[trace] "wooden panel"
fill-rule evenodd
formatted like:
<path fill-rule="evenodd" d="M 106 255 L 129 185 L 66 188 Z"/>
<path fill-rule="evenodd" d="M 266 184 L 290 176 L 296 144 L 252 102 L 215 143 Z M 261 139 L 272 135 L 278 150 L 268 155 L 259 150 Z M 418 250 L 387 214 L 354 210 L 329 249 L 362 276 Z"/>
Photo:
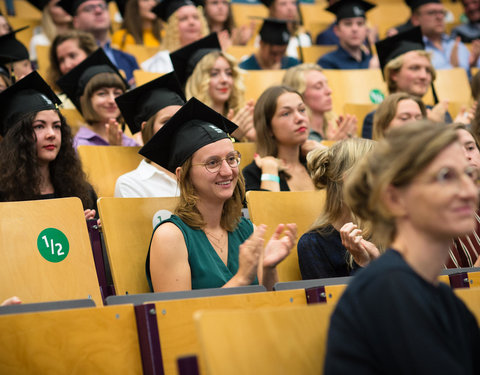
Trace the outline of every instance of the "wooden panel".
<path fill-rule="evenodd" d="M 244 72 L 245 95 L 245 99 L 248 100 L 252 99 L 257 100 L 260 96 L 268 87 L 276 85 L 281 85 L 285 70 L 250 70 Z"/>
<path fill-rule="evenodd" d="M 195 315 L 197 331 L 201 347 L 201 354 L 206 363 L 207 373 L 213 375 L 227 374 L 231 375 L 250 374 L 274 375 L 281 374 L 288 374 L 317 375 L 323 373 L 323 368 L 326 346 L 326 342 L 330 317 L 334 306 L 329 304 L 316 304 L 316 305 L 285 308 L 251 310 L 247 311 L 202 311 Z"/>
<path fill-rule="evenodd" d="M 40 25 L 40 19 L 34 19 L 24 16 L 25 13 L 18 13 L 21 17 L 17 16 L 13 17 L 8 17 L 8 20 L 14 30 L 18 29 L 25 26 L 30 26 L 27 29 L 20 32 L 15 35 L 17 40 L 24 44 L 24 45 L 29 51 L 30 45 L 30 41 L 33 35 L 35 28 Z"/>
<path fill-rule="evenodd" d="M 134 70 L 133 74 L 135 79 L 136 86 L 138 87 L 155 79 L 163 75 L 162 73 L 157 73 L 149 72 L 142 70 L 138 69 L 140 70 Z"/>
<path fill-rule="evenodd" d="M 125 48 L 125 52 L 134 55 L 139 65 L 140 64 L 142 63 L 146 60 L 150 58 L 156 54 L 161 49 L 158 47 L 149 47 L 142 45 L 138 45 L 134 44 L 136 45 L 126 45 Z"/>
<path fill-rule="evenodd" d="M 125 305 L 123 306 L 101 307 L 0 316 L 0 329 L 2 333 L 0 337 L 0 373 L 14 375 L 19 374 L 143 374 L 133 306 Z"/>
<path fill-rule="evenodd" d="M 356 116 L 357 120 L 357 136 L 362 137 L 363 122 L 366 115 L 377 108 L 378 106 L 377 104 L 369 103 L 345 103 L 343 113 L 346 114 L 351 114 Z"/>
<path fill-rule="evenodd" d="M 245 25 L 249 25 L 253 21 L 253 17 L 268 17 L 268 9 L 262 4 L 252 4 L 236 3 L 232 3 L 231 7 L 234 20 L 237 26 Z M 255 21 L 258 22 L 258 20 Z"/>
<path fill-rule="evenodd" d="M 480 288 L 455 288 L 454 292 L 467 306 L 476 318 L 478 324 L 480 325 Z"/>
<path fill-rule="evenodd" d="M 315 220 L 319 215 L 324 205 L 325 199 L 325 191 L 282 192 L 256 191 L 249 191 L 247 194 L 247 205 L 249 210 L 250 218 L 255 225 L 267 224 L 268 226 L 265 236 L 267 242 L 279 223 L 296 223 L 298 228 L 298 240 L 303 233 L 307 232 Z M 280 282 L 289 281 L 301 280 L 301 276 L 299 267 L 297 250 L 295 246 L 290 255 L 277 266 L 278 273 Z"/>
<path fill-rule="evenodd" d="M 304 290 L 289 290 L 291 291 L 269 292 L 229 295 L 225 296 L 197 298 L 156 302 L 155 305 L 161 344 L 165 375 L 178 374 L 176 363 L 176 357 L 194 353 L 198 354 L 200 349 L 195 333 L 194 319 L 193 316 L 196 311 L 203 310 L 235 309 L 240 310 L 251 308 L 281 306 L 306 305 L 306 299 Z M 203 367 L 203 363 L 200 363 L 201 369 L 200 373 L 206 373 Z M 234 325 L 238 325 L 236 321 Z"/>
<path fill-rule="evenodd" d="M 329 46 L 319 46 L 315 45 L 315 46 L 306 47 L 302 47 L 302 51 L 305 64 L 306 63 L 317 63 L 318 59 L 325 54 L 337 49 L 337 45 Z"/>
<path fill-rule="evenodd" d="M 437 76 L 434 85 L 439 101 L 446 100 L 463 104 L 470 104 L 471 91 L 467 74 L 463 68 L 454 68 L 450 69 L 436 70 Z"/>
<path fill-rule="evenodd" d="M 468 275 L 469 283 L 471 288 L 473 288 L 480 287 L 480 271 L 476 271 L 478 272 L 469 272 Z"/>
<path fill-rule="evenodd" d="M 256 152 L 256 144 L 253 142 L 235 142 L 234 145 L 234 149 L 239 152 L 240 152 L 241 156 L 240 171 L 242 171 L 244 167 L 250 164 L 254 159 L 254 155 Z"/>
<path fill-rule="evenodd" d="M 42 13 L 34 6 L 27 1 L 23 0 L 14 0 L 13 2 L 14 4 L 15 16 L 8 16 L 9 22 L 11 18 L 22 16 L 22 18 L 37 20 L 39 24 L 42 17 Z M 0 1 L 0 9 L 5 16 L 7 14 L 5 1 Z"/>
<path fill-rule="evenodd" d="M 346 284 L 342 284 L 338 285 L 329 285 L 325 286 L 325 290 L 327 301 L 327 303 L 331 303 L 336 304 L 342 295 L 345 290 L 347 286 Z"/>
<path fill-rule="evenodd" d="M 145 273 L 145 262 L 153 230 L 152 220 L 155 213 L 161 209 L 165 209 L 173 212 L 179 198 L 99 198 L 98 207 L 106 246 L 115 288 L 117 295 L 144 293 L 150 292 Z"/>
<path fill-rule="evenodd" d="M 78 146 L 77 151 L 82 162 L 82 166 L 90 183 L 91 183 L 99 197 L 114 197 L 115 184 L 118 177 L 137 168 L 138 165 L 143 158 L 138 152 L 141 147 L 113 146 Z"/>
<path fill-rule="evenodd" d="M 76 299 L 93 298 L 97 306 L 102 305 L 102 301 L 82 205 L 79 198 L 64 198 L 58 199 L 16 202 L 0 202 L 0 250 L 2 261 L 0 276 L 0 301 L 17 294 L 24 303 L 55 301 L 69 299 Z M 69 249 L 65 258 L 58 262 L 47 261 L 40 253 L 38 246 L 43 246 L 41 232 L 48 228 L 54 228 L 62 232 L 68 240 Z M 61 243 L 49 235 L 46 238 L 49 246 L 53 240 L 54 244 Z M 62 246 L 62 251 L 66 253 L 66 247 Z"/>
<path fill-rule="evenodd" d="M 256 51 L 256 47 L 252 45 L 241 46 L 233 45 L 229 47 L 228 48 L 226 52 L 227 53 L 232 56 L 238 61 L 241 61 L 243 57 L 244 58 L 248 57 Z"/>

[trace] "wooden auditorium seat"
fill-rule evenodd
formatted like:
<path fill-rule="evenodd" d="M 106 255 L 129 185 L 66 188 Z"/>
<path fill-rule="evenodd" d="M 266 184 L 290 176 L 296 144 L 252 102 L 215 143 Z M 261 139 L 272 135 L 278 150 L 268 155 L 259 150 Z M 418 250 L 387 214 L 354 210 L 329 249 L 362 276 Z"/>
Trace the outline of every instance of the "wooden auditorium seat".
<path fill-rule="evenodd" d="M 148 47 L 143 45 L 131 44 L 125 46 L 125 52 L 126 52 L 134 56 L 139 64 L 143 63 L 146 60 L 152 57 L 153 56 L 160 50 L 159 47 Z"/>
<path fill-rule="evenodd" d="M 407 19 L 409 19 L 411 12 L 410 8 L 403 1 L 391 2 L 378 2 L 376 7 L 367 12 L 366 16 L 368 25 L 377 27 L 380 39 L 386 38 L 386 32 L 391 28 L 399 25 L 405 23 Z"/>
<path fill-rule="evenodd" d="M 50 59 L 49 55 L 50 51 L 50 46 L 38 45 L 34 48 L 36 49 L 37 58 L 38 72 L 47 83 L 51 86 L 53 86 L 53 82 L 50 82 L 49 79 Z"/>
<path fill-rule="evenodd" d="M 237 61 L 238 62 L 242 61 L 243 59 L 250 56 L 251 55 L 256 51 L 256 47 L 252 45 L 241 46 L 235 45 L 231 45 L 226 51 L 226 53 L 234 57 Z"/>
<path fill-rule="evenodd" d="M 257 100 L 260 96 L 268 87 L 276 85 L 281 85 L 285 70 L 249 70 L 244 72 L 245 94 L 245 99 L 248 100 L 252 99 Z"/>
<path fill-rule="evenodd" d="M 480 326 L 480 288 L 460 288 L 454 289 L 455 294 L 463 301 L 477 319 L 477 322 Z"/>
<path fill-rule="evenodd" d="M 258 374 L 267 375 L 288 374 L 317 375 L 322 373 L 326 349 L 327 336 L 330 319 L 334 304 L 314 304 L 316 305 L 273 308 L 264 308 L 253 310 L 200 311 L 195 316 L 197 332 L 200 345 L 200 360 L 205 362 L 207 373 L 211 375 L 219 375 L 223 374 L 236 375 Z"/>
<path fill-rule="evenodd" d="M 0 358 L 0 374 L 48 374 L 52 375 L 69 374 L 143 374 L 134 308 L 130 305 L 119 306 L 99 307 L 4 315 L 0 316 Z"/>
<path fill-rule="evenodd" d="M 302 234 L 308 231 L 320 213 L 325 203 L 325 191 L 278 192 L 260 191 L 248 191 L 246 197 L 250 218 L 255 225 L 267 224 L 268 226 L 265 236 L 267 242 L 279 223 L 296 223 L 298 230 L 298 240 Z M 298 261 L 296 245 L 290 255 L 282 262 L 277 266 L 279 281 L 290 281 L 301 280 L 301 276 Z"/>
<path fill-rule="evenodd" d="M 27 1 L 23 0 L 13 0 L 13 4 L 15 13 L 15 15 L 11 16 L 7 16 L 10 23 L 11 18 L 20 17 L 25 19 L 29 19 L 36 20 L 40 23 L 42 16 L 42 12 L 35 7 Z M 9 14 L 6 9 L 6 1 L 0 1 L 0 11 L 5 15 Z M 15 27 L 11 22 L 11 24 L 14 30 L 17 28 L 15 23 Z M 29 45 L 28 43 L 27 49 Z"/>
<path fill-rule="evenodd" d="M 254 155 L 256 152 L 256 144 L 253 142 L 236 142 L 232 145 L 234 145 L 234 149 L 240 153 L 241 155 L 240 171 L 242 171 L 244 167 L 250 164 L 254 159 Z"/>
<path fill-rule="evenodd" d="M 17 16 L 8 17 L 8 21 L 11 25 L 14 31 L 15 30 L 22 28 L 20 27 L 29 26 L 28 28 L 20 32 L 16 33 L 15 37 L 19 41 L 29 50 L 30 45 L 30 41 L 34 34 L 34 29 L 40 25 L 40 19 L 35 18 L 31 18 L 27 16 L 22 13 L 16 13 L 21 15 Z"/>
<path fill-rule="evenodd" d="M 453 68 L 451 69 L 444 69 L 435 71 L 437 75 L 434 82 L 434 86 L 439 101 L 445 100 L 449 101 L 449 111 L 454 119 L 462 105 L 469 105 L 471 102 L 471 90 L 467 74 L 463 68 Z"/>
<path fill-rule="evenodd" d="M 260 23 L 258 19 L 254 21 L 253 17 L 268 17 L 268 9 L 264 5 L 259 3 L 257 4 L 233 3 L 231 3 L 231 8 L 234 20 L 236 25 L 239 26 L 248 25 L 252 22 Z"/>
<path fill-rule="evenodd" d="M 86 174 L 89 181 L 95 189 L 98 197 L 114 197 L 115 184 L 118 177 L 137 168 L 138 165 L 143 158 L 138 152 L 141 147 L 111 146 L 85 146 L 78 146 L 77 151 L 82 163 L 82 167 Z"/>
<path fill-rule="evenodd" d="M 382 94 L 386 97 L 388 94 L 387 88 L 382 76 L 380 69 L 339 70 L 329 70 L 325 69 L 323 71 L 328 80 L 329 85 L 332 91 L 333 111 L 336 113 L 342 113 L 346 103 L 351 103 L 370 104 L 375 103 L 375 98 L 381 102 Z"/>
<path fill-rule="evenodd" d="M 65 118 L 67 122 L 67 124 L 71 127 L 73 136 L 77 133 L 80 127 L 85 125 L 86 123 L 81 113 L 75 108 L 61 108 L 60 111 Z"/>
<path fill-rule="evenodd" d="M 337 47 L 336 45 L 330 46 L 324 46 L 315 45 L 307 47 L 303 47 L 301 48 L 303 55 L 303 59 L 304 63 L 314 63 L 316 64 L 319 58 L 328 53 L 336 49 Z M 297 50 L 299 50 L 299 47 L 297 47 Z M 300 55 L 300 51 L 298 51 L 299 53 L 299 57 Z"/>
<path fill-rule="evenodd" d="M 145 263 L 148 250 L 153 231 L 152 221 L 155 213 L 162 209 L 173 212 L 179 198 L 105 198 L 98 199 L 98 206 L 106 248 L 115 288 L 117 295 L 145 293 L 150 292 L 145 274 Z"/>
<path fill-rule="evenodd" d="M 100 291 L 82 204 L 79 198 L 64 198 L 57 199 L 0 203 L 0 250 L 2 261 L 0 276 L 0 301 L 15 295 L 26 303 L 54 301 L 70 299 L 93 299 L 98 307 L 103 304 Z"/>
<path fill-rule="evenodd" d="M 139 69 L 138 70 L 134 70 L 133 74 L 135 79 L 135 82 L 137 87 L 149 82 L 163 75 L 162 73 L 155 73 L 146 71 Z"/>
<path fill-rule="evenodd" d="M 357 119 L 357 136 L 360 137 L 362 136 L 363 121 L 367 114 L 375 110 L 378 106 L 377 104 L 369 103 L 345 103 L 342 114 L 344 115 L 348 114 L 355 115 Z"/>

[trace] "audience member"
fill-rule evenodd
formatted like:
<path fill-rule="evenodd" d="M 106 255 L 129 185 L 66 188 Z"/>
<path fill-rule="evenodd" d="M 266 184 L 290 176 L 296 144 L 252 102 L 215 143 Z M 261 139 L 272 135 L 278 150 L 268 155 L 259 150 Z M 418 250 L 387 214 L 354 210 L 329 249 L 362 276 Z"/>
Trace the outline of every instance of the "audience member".
<path fill-rule="evenodd" d="M 2 13 L 0 10 L 0 36 L 8 34 L 13 31 L 13 30 L 9 23 L 7 19 Z"/>
<path fill-rule="evenodd" d="M 474 65 L 475 61 L 469 61 L 470 55 L 466 46 L 458 39 L 451 37 L 446 34 L 446 29 L 445 16 L 447 12 L 440 0 L 412 0 L 409 5 L 412 10 L 412 26 L 420 26 L 425 46 L 425 50 L 432 53 L 432 65 L 437 69 L 448 69 L 454 67 L 463 67 L 469 75 L 470 70 L 470 66 Z"/>
<path fill-rule="evenodd" d="M 147 143 L 181 107 L 185 102 L 185 98 L 175 73 L 171 72 L 163 76 L 124 94 L 115 99 L 120 110 L 132 134 L 141 131 L 143 143 Z M 117 179 L 115 187 L 115 197 L 166 197 L 179 195 L 179 191 L 177 186 L 176 177 L 173 173 L 148 159 L 143 159 L 136 169 L 121 176 Z"/>
<path fill-rule="evenodd" d="M 49 46 L 56 35 L 63 33 L 72 28 L 72 16 L 66 12 L 63 8 L 58 5 L 58 0 L 30 0 L 29 2 L 42 12 L 42 18 L 41 25 L 34 29 L 34 34 L 30 41 L 29 53 L 31 61 L 37 62 L 36 46 Z"/>
<path fill-rule="evenodd" d="M 20 32 L 26 29 L 27 27 L 22 28 L 11 32 L 11 33 L 0 36 L 0 65 L 7 69 L 11 78 L 12 82 L 18 81 L 33 71 L 31 62 L 30 62 L 28 50 L 21 42 L 16 39 L 16 33 Z"/>
<path fill-rule="evenodd" d="M 416 96 L 410 95 L 402 92 L 389 95 L 379 106 L 374 115 L 373 126 L 373 131 L 372 138 L 378 141 L 384 138 L 386 132 L 391 129 L 403 125 L 409 122 L 418 121 L 427 117 L 425 104 Z"/>
<path fill-rule="evenodd" d="M 308 139 L 320 142 L 325 139 L 330 140 L 339 140 L 355 136 L 357 132 L 357 120 L 355 116 L 347 115 L 336 118 L 332 111 L 332 91 L 329 86 L 326 76 L 322 73 L 322 68 L 316 64 L 306 63 L 288 69 L 283 78 L 283 84 L 289 86 L 302 94 L 306 107 L 307 105 L 310 127 Z"/>
<path fill-rule="evenodd" d="M 467 22 L 460 25 L 456 27 L 452 30 L 452 37 L 460 36 L 462 43 L 472 43 L 475 41 L 480 39 L 480 0 L 460 0 L 464 8 L 464 13 L 466 17 Z M 479 44 L 476 41 L 475 44 Z"/>
<path fill-rule="evenodd" d="M 241 157 L 234 149 L 228 134 L 233 132 L 237 126 L 193 97 L 153 137 L 140 151 L 142 155 L 176 174 L 180 189 L 180 201 L 173 216 L 163 221 L 155 228 L 146 262 L 147 277 L 156 292 L 205 288 L 241 286 L 259 282 L 271 291 L 277 279 L 276 265 L 288 255 L 296 240 L 296 224 L 279 225 L 263 249 L 265 226 L 261 225 L 253 232 L 253 224 L 241 216 L 242 203 L 245 197 L 243 180 L 238 167 Z M 285 236 L 279 237 L 285 228 Z"/>
<path fill-rule="evenodd" d="M 359 251 L 350 253 L 346 249 L 342 243 L 342 238 L 347 234 L 340 234 L 340 229 L 349 223 L 350 232 L 354 240 L 361 235 L 363 227 L 350 211 L 343 198 L 343 182 L 346 176 L 350 173 L 361 158 L 373 148 L 374 142 L 370 140 L 360 139 L 350 139 L 339 141 L 329 148 L 312 150 L 307 156 L 308 167 L 316 189 L 326 189 L 326 199 L 324 209 L 310 230 L 301 237 L 297 246 L 299 266 L 303 279 L 310 279 L 348 276 L 360 266 L 365 266 L 379 255 L 378 249 L 371 243 L 362 238 Z M 368 238 L 368 230 L 362 234 Z M 356 222 L 359 226 L 352 224 Z"/>
<path fill-rule="evenodd" d="M 58 109 L 60 101 L 50 88 L 42 79 L 37 72 L 33 72 L 0 94 L 0 114 L 1 124 L 0 133 L 3 138 L 0 144 L 0 201 L 16 201 L 59 198 L 64 197 L 77 197 L 81 199 L 85 212 L 86 219 L 93 219 L 96 213 L 96 194 L 88 183 L 72 144 L 71 130 Z"/>
<path fill-rule="evenodd" d="M 269 18 L 265 18 L 259 32 L 260 38 L 259 46 L 256 52 L 239 64 L 240 68 L 248 70 L 275 69 L 286 69 L 299 64 L 298 60 L 292 57 L 286 55 L 287 47 L 290 39 L 290 35 L 286 21 Z"/>
<path fill-rule="evenodd" d="M 68 12 L 73 18 L 73 25 L 75 29 L 91 33 L 94 37 L 97 43 L 103 50 L 116 67 L 124 72 L 129 83 L 134 84 L 133 71 L 139 68 L 135 57 L 122 51 L 112 48 L 109 33 L 111 23 L 107 4 L 105 0 L 60 0 L 58 4 Z"/>
<path fill-rule="evenodd" d="M 298 49 L 299 45 L 302 47 L 308 47 L 312 45 L 311 36 L 302 28 L 300 15 L 299 4 L 296 0 L 261 0 L 264 5 L 269 9 L 269 17 L 276 19 L 289 21 L 287 24 L 290 35 L 290 37 L 287 48 L 286 55 L 294 58 L 299 59 Z"/>
<path fill-rule="evenodd" d="M 191 0 L 164 0 L 156 5 L 152 11 L 162 20 L 166 23 L 164 45 L 165 50 L 160 51 L 152 57 L 141 64 L 143 70 L 161 73 L 170 72 L 173 68 L 170 58 L 169 53 L 196 41 L 200 39 L 208 34 L 208 29 L 206 21 L 201 12 Z"/>
<path fill-rule="evenodd" d="M 51 45 L 49 57 L 50 61 L 49 78 L 52 82 L 57 82 L 62 76 L 66 74 L 99 48 L 98 47 L 93 37 L 90 33 L 75 30 L 71 30 L 67 32 L 56 36 Z"/>
<path fill-rule="evenodd" d="M 171 54 L 171 59 L 180 82 L 185 89 L 187 99 L 195 97 L 235 123 L 239 127 L 233 134 L 235 138 L 240 139 L 255 140 L 255 130 L 253 126 L 253 113 L 254 105 L 252 100 L 244 106 L 244 90 L 243 79 L 234 58 L 221 51 L 216 32 L 187 46 Z"/>
<path fill-rule="evenodd" d="M 307 140 L 309 124 L 305 105 L 301 95 L 296 91 L 286 86 L 273 86 L 264 91 L 258 100 L 254 110 L 254 121 L 257 137 L 256 143 L 257 149 L 257 154 L 254 161 L 243 169 L 243 173 L 246 184 L 246 190 L 288 191 L 314 190 L 314 186 L 305 165 L 305 161 L 300 151 L 301 146 Z"/>
<path fill-rule="evenodd" d="M 114 99 L 123 94 L 128 86 L 118 70 L 100 48 L 86 59 L 57 81 L 57 84 L 70 99 L 83 116 L 88 126 L 82 126 L 74 137 L 74 146 L 85 145 L 112 145 L 137 146 L 137 142 L 123 134 L 119 121 L 121 121 L 121 113 Z"/>
<path fill-rule="evenodd" d="M 121 12 L 123 17 L 123 21 L 121 29 L 116 31 L 112 37 L 112 44 L 116 45 L 123 51 L 127 45 L 143 45 L 147 47 L 159 47 L 161 40 L 161 22 L 152 10 L 156 4 L 156 0 L 127 0 L 125 7 L 124 12 Z"/>
<path fill-rule="evenodd" d="M 479 328 L 475 318 L 450 287 L 437 280 L 443 267 L 453 238 L 470 233 L 475 227 L 474 213 L 478 206 L 478 170 L 470 165 L 464 155 L 455 128 L 433 123 L 411 123 L 391 130 L 386 136 L 347 178 L 345 188 L 345 203 L 363 220 L 372 221 L 376 241 L 390 248 L 384 254 L 356 275 L 340 298 L 331 318 L 328 336 L 324 374 L 374 373 L 399 373 L 406 374 L 435 373 L 453 373 L 476 374 L 480 371 L 479 351 L 480 347 Z"/>
<path fill-rule="evenodd" d="M 368 29 L 366 23 L 366 13 L 376 5 L 362 0 L 342 0 L 331 5 L 326 10 L 336 15 L 336 23 L 333 30 L 339 39 L 339 45 L 337 49 L 321 57 L 317 62 L 323 69 L 361 69 L 374 68 L 378 67 L 378 62 L 376 58 L 372 58 L 371 52 L 365 47 L 364 42 L 367 37 Z"/>

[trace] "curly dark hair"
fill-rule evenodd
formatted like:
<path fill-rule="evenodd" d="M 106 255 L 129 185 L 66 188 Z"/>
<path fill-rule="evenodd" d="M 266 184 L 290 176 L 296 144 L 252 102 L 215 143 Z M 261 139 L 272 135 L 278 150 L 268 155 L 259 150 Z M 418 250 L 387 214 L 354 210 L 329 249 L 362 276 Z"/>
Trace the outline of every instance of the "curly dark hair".
<path fill-rule="evenodd" d="M 27 114 L 20 119 L 8 130 L 0 144 L 0 201 L 17 201 L 38 199 L 40 192 L 40 176 L 38 164 L 36 145 L 36 137 L 32 125 L 37 112 Z M 93 208 L 95 203 L 93 189 L 87 181 L 79 159 L 73 147 L 73 139 L 70 127 L 61 113 L 57 111 L 61 122 L 61 146 L 56 159 L 49 164 L 50 176 L 56 197 L 77 197 L 81 199 L 84 209 Z"/>

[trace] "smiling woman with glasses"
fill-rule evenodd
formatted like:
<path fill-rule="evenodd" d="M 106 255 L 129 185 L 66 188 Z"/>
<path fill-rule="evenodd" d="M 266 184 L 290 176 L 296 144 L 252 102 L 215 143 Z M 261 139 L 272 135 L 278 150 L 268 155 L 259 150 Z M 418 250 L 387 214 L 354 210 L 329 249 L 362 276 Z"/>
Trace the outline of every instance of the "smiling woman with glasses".
<path fill-rule="evenodd" d="M 439 282 L 438 278 L 449 255 L 449 248 L 454 238 L 471 233 L 475 227 L 475 212 L 478 206 L 478 172 L 467 158 L 455 127 L 427 122 L 413 122 L 391 130 L 345 180 L 345 202 L 360 219 L 371 221 L 377 241 L 389 249 L 357 275 L 349 285 L 339 301 L 331 318 L 324 374 L 371 373 L 420 374 L 478 374 L 480 370 L 479 352 L 480 348 L 480 332 L 475 318 L 449 286 Z"/>
<path fill-rule="evenodd" d="M 159 224 L 154 230 L 146 263 L 147 278 L 153 291 L 158 292 L 197 289 L 241 286 L 260 283 L 270 290 L 277 280 L 276 265 L 288 255 L 296 240 L 296 224 L 279 225 L 264 247 L 265 226 L 258 226 L 254 232 L 253 224 L 240 214 L 245 197 L 244 181 L 239 169 L 240 155 L 234 148 L 229 134 L 236 130 L 236 125 L 193 97 L 162 127 L 140 151 L 142 155 L 175 174 L 180 188 L 180 199 L 173 215 Z"/>

